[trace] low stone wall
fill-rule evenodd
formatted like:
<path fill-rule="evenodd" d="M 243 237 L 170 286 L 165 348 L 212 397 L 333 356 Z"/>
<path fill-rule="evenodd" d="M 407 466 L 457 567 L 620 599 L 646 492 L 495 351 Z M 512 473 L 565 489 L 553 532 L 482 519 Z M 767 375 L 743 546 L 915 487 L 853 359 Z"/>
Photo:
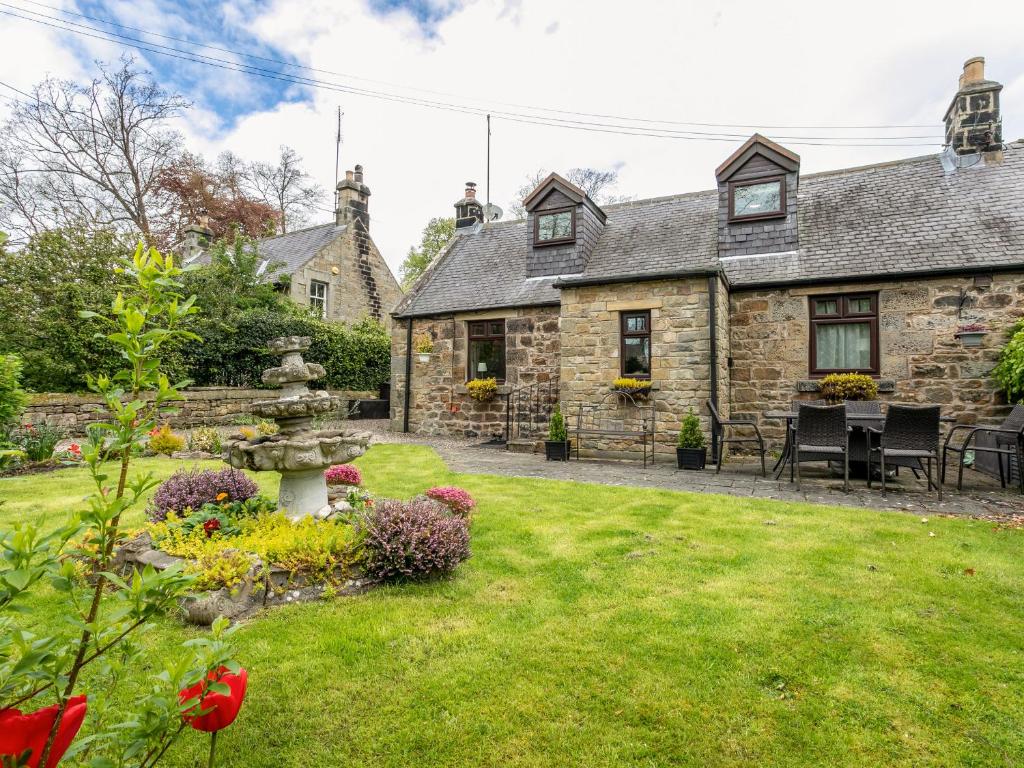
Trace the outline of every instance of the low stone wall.
<path fill-rule="evenodd" d="M 184 390 L 185 400 L 176 404 L 177 414 L 168 419 L 172 427 L 179 429 L 210 425 L 232 425 L 240 419 L 251 415 L 253 402 L 275 398 L 275 390 L 222 387 L 197 387 Z M 45 393 L 33 395 L 22 418 L 25 423 L 46 423 L 64 428 L 72 435 L 83 435 L 88 425 L 107 419 L 102 399 L 94 394 Z M 330 394 L 340 395 L 344 401 L 377 396 L 372 392 L 354 392 L 330 390 Z"/>

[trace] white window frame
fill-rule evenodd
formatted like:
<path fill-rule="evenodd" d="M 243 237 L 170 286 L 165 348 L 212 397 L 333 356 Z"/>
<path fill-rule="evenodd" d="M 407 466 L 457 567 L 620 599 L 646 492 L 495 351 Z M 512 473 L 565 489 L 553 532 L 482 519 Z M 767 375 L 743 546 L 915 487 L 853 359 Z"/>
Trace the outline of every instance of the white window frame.
<path fill-rule="evenodd" d="M 309 303 L 311 307 L 319 307 L 321 313 L 321 317 L 326 318 L 328 313 L 329 289 L 329 283 L 325 281 L 315 280 L 310 280 L 308 293 Z M 322 297 L 318 289 L 322 287 Z"/>

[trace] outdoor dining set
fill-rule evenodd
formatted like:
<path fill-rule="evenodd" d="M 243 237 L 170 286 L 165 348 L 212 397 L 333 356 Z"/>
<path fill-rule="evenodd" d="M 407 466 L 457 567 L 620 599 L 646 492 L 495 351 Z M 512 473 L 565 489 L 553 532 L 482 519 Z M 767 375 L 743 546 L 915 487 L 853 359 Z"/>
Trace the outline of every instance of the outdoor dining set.
<path fill-rule="evenodd" d="M 897 474 L 901 468 L 926 475 L 929 490 L 934 488 L 940 501 L 949 459 L 957 463 L 957 489 L 962 491 L 964 467 L 972 461 L 980 463 L 984 455 L 994 462 L 1002 488 L 1014 481 L 1024 495 L 1024 404 L 1015 406 L 999 427 L 957 423 L 955 417 L 942 414 L 939 405 L 908 405 L 893 403 L 884 408 L 879 401 L 851 401 L 835 404 L 822 400 L 793 400 L 788 410 L 769 410 L 763 414 L 765 419 L 786 421 L 785 442 L 772 470 L 776 479 L 780 478 L 788 465 L 791 481 L 800 487 L 801 465 L 810 462 L 824 462 L 843 474 L 844 490 L 848 490 L 851 476 L 866 478 L 868 487 L 878 478 L 884 495 L 889 472 Z M 760 457 L 762 474 L 766 476 L 766 444 L 755 419 L 725 419 L 710 400 L 707 405 L 719 438 L 718 473 L 724 463 L 728 444 L 744 444 L 755 449 Z M 941 435 L 944 424 L 947 428 L 944 440 Z"/>

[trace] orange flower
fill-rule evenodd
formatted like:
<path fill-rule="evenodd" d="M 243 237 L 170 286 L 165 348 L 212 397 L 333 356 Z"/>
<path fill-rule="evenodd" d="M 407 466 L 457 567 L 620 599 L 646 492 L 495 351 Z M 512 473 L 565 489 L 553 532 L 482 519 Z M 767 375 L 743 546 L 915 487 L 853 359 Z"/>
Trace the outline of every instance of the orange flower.
<path fill-rule="evenodd" d="M 216 497 L 216 501 L 223 501 L 228 498 L 228 493 L 224 492 L 220 492 Z"/>

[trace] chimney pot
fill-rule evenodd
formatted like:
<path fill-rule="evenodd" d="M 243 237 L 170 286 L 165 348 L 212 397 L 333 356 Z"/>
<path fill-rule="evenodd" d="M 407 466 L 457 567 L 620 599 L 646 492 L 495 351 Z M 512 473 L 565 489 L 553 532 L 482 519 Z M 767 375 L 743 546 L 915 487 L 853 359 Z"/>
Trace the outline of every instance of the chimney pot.
<path fill-rule="evenodd" d="M 470 199 L 474 199 L 476 194 L 476 182 L 466 182 L 465 187 L 465 197 Z"/>
<path fill-rule="evenodd" d="M 962 76 L 961 74 L 958 87 L 962 88 L 966 85 L 976 82 L 979 82 L 985 79 L 984 67 L 985 61 L 984 57 L 979 57 L 970 58 L 964 63 Z"/>
<path fill-rule="evenodd" d="M 363 183 L 363 167 L 357 163 L 354 168 L 354 180 L 358 183 Z"/>

